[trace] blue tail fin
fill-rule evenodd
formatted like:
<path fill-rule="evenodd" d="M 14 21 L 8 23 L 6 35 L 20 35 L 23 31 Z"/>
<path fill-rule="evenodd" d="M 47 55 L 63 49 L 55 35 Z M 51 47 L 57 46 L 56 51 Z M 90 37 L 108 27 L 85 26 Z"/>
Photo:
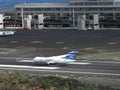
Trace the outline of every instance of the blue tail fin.
<path fill-rule="evenodd" d="M 78 52 L 74 50 L 70 52 L 69 51 L 69 55 L 65 57 L 66 59 L 73 60 L 75 59 L 75 54 Z"/>

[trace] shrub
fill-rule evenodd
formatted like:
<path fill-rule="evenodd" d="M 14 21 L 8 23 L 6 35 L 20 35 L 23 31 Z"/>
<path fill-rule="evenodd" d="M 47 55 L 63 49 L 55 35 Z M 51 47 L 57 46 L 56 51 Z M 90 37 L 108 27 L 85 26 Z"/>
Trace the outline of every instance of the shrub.
<path fill-rule="evenodd" d="M 4 82 L 4 79 L 1 75 L 0 78 L 0 83 Z"/>
<path fill-rule="evenodd" d="M 48 82 L 43 82 L 45 83 L 42 83 L 41 87 L 45 89 L 50 89 L 48 88 L 52 87 L 52 84 Z"/>

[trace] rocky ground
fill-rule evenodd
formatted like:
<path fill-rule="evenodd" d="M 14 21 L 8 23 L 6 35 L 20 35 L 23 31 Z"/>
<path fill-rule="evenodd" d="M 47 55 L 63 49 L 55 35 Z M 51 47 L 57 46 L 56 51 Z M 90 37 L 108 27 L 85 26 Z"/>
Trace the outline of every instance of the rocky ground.
<path fill-rule="evenodd" d="M 26 74 L 22 72 L 16 71 L 2 71 L 0 75 L 0 90 L 120 90 L 119 85 L 119 83 L 120 81 L 116 79 L 116 81 L 115 79 L 113 84 L 113 81 L 111 79 L 105 78 L 89 77 L 83 77 L 76 79 L 71 78 L 67 77 L 63 77 L 49 76 L 40 76 L 36 75 Z M 109 86 L 108 82 L 111 83 L 112 86 Z M 100 83 L 104 83 L 106 85 L 104 85 Z M 118 82 L 117 84 L 115 83 Z M 94 79 L 95 78 L 97 79 Z"/>

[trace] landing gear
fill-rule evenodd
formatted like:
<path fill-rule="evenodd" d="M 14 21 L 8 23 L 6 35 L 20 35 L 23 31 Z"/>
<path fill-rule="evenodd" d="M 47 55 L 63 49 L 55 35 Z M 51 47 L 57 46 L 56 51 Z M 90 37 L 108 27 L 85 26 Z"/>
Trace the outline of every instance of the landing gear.
<path fill-rule="evenodd" d="M 34 65 L 39 66 L 45 66 L 48 65 L 46 66 L 50 65 L 44 62 L 34 62 Z"/>

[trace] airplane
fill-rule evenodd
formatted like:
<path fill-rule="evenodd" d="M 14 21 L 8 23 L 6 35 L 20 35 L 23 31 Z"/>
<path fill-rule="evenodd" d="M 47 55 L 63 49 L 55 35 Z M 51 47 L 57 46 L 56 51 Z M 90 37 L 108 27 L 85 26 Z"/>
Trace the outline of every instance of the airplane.
<path fill-rule="evenodd" d="M 36 56 L 38 57 L 33 58 L 33 63 L 34 61 L 35 65 L 40 65 L 38 64 L 44 63 L 48 65 L 53 64 L 66 64 L 70 62 L 75 62 L 76 61 L 75 58 L 75 54 L 79 51 L 73 50 L 67 54 L 55 56 L 47 57 L 42 57 Z"/>
<path fill-rule="evenodd" d="M 67 54 L 55 56 L 49 57 L 39 57 L 39 56 L 32 59 L 30 58 L 17 58 L 16 60 L 17 62 L 26 63 L 34 63 L 34 65 L 68 65 L 66 64 L 71 65 L 71 64 L 80 65 L 86 65 L 91 63 L 77 62 L 76 62 L 75 58 L 75 54 L 79 52 L 77 51 L 73 50 Z"/>
<path fill-rule="evenodd" d="M 0 36 L 10 36 L 15 34 L 15 32 L 13 31 L 0 31 Z"/>

